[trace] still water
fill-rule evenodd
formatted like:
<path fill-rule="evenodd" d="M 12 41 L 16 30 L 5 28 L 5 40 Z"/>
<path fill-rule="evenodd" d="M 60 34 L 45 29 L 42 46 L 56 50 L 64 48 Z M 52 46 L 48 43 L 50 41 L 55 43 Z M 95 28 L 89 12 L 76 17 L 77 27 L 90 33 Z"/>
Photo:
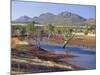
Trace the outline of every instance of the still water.
<path fill-rule="evenodd" d="M 50 52 L 50 53 L 61 54 L 68 54 L 66 53 L 75 55 L 79 56 L 79 57 L 64 59 L 60 59 L 60 61 L 69 62 L 67 63 L 75 64 L 86 69 L 95 69 L 96 67 L 96 49 L 94 48 L 87 48 L 75 46 L 68 46 L 64 49 L 63 50 L 62 46 L 58 45 L 46 44 L 41 44 L 40 47 Z"/>

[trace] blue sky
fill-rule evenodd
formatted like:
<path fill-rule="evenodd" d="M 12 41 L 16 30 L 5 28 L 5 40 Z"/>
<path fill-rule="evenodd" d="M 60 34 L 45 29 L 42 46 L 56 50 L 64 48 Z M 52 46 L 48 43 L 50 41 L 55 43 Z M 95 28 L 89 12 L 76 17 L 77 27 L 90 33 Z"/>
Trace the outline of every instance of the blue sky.
<path fill-rule="evenodd" d="M 83 17 L 88 19 L 89 18 L 95 18 L 96 17 L 95 12 L 96 14 L 95 10 L 96 10 L 95 6 L 89 6 L 91 5 L 87 6 L 89 5 L 75 5 L 65 4 L 61 4 L 47 3 L 40 3 L 32 2 L 28 2 L 22 1 L 24 2 L 20 1 L 12 1 L 12 20 L 14 20 L 20 17 L 21 16 L 27 16 L 31 17 L 38 16 L 43 13 L 49 12 L 54 14 L 58 14 L 64 11 L 68 11 L 74 13 L 75 13 Z"/>

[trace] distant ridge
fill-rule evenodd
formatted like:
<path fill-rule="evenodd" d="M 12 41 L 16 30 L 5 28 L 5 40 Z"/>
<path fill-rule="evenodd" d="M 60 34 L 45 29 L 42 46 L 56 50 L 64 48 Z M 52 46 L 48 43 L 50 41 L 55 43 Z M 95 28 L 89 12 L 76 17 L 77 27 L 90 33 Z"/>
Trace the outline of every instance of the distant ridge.
<path fill-rule="evenodd" d="M 32 18 L 31 18 L 27 16 L 22 16 L 15 20 L 14 22 L 23 22 L 21 23 L 29 22 L 33 22 L 34 21 L 41 24 L 50 24 L 48 23 L 55 24 L 80 24 L 93 22 L 95 25 L 94 21 L 95 23 L 95 19 L 87 19 L 77 14 L 66 11 L 65 11 L 63 12 L 62 12 L 56 15 L 52 13 L 47 12 L 47 13 L 40 14 L 40 16 L 36 17 L 38 16 L 36 16 Z"/>
<path fill-rule="evenodd" d="M 20 17 L 14 21 L 18 22 L 28 22 L 31 18 L 27 16 L 22 16 Z"/>

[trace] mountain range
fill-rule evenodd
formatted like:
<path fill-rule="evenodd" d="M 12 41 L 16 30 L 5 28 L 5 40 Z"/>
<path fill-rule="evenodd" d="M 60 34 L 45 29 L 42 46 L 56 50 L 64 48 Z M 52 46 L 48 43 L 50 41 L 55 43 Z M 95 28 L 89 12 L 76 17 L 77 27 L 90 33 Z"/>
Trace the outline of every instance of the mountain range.
<path fill-rule="evenodd" d="M 27 16 L 22 16 L 15 20 L 14 22 L 23 22 L 21 23 L 29 22 L 33 22 L 34 21 L 41 24 L 50 24 L 48 23 L 53 24 L 77 24 L 90 23 L 94 23 L 95 25 L 95 19 L 87 19 L 77 14 L 66 11 L 62 12 L 56 15 L 52 13 L 48 13 L 50 12 L 46 13 L 40 14 L 40 16 L 36 17 L 38 16 L 31 18 Z"/>

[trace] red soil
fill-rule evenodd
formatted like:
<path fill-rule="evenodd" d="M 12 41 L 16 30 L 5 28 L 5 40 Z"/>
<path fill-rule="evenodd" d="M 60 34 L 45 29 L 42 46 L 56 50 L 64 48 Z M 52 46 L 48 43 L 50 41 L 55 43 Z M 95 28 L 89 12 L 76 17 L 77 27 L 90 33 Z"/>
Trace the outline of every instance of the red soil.
<path fill-rule="evenodd" d="M 31 53 L 35 56 L 45 59 L 54 59 L 65 58 L 69 58 L 76 57 L 76 56 L 68 54 L 56 54 L 50 53 L 42 49 L 33 47 L 30 47 L 29 49 Z"/>
<path fill-rule="evenodd" d="M 95 39 L 83 38 L 75 38 L 71 39 L 68 43 L 68 45 L 77 45 L 87 47 L 96 47 L 96 40 Z M 64 40 L 57 38 L 59 39 L 55 38 L 57 39 L 51 38 L 48 40 L 45 41 L 47 42 L 60 44 L 64 44 Z"/>

